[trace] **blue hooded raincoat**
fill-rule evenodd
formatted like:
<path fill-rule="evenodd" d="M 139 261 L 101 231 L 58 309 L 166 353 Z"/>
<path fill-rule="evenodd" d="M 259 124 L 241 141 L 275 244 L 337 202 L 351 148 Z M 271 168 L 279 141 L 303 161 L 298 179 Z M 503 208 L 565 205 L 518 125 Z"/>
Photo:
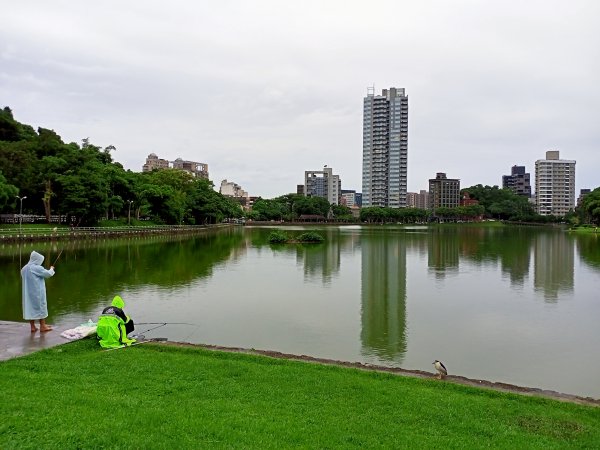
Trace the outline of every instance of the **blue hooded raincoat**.
<path fill-rule="evenodd" d="M 45 278 L 51 277 L 55 273 L 53 269 L 48 270 L 43 267 L 44 256 L 32 250 L 29 262 L 21 269 L 22 285 L 22 298 L 23 316 L 25 320 L 34 320 L 45 319 L 48 315 L 45 282 Z"/>

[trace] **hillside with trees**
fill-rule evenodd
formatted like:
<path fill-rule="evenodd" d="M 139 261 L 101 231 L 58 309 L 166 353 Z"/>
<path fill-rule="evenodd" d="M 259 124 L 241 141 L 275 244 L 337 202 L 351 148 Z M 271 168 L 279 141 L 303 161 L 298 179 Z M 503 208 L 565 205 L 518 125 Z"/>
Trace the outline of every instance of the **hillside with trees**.
<path fill-rule="evenodd" d="M 239 217 L 243 214 L 238 203 L 214 191 L 212 182 L 205 179 L 195 178 L 189 173 L 173 169 L 166 169 L 145 173 L 132 172 L 113 160 L 112 153 L 117 149 L 111 145 L 101 148 L 84 139 L 81 144 L 64 142 L 55 131 L 42 128 L 34 129 L 15 120 L 9 107 L 5 107 L 0 112 L 0 213 L 15 213 L 20 206 L 18 197 L 28 197 L 22 202 L 24 214 L 43 215 L 49 223 L 51 215 L 67 216 L 67 222 L 76 226 L 95 225 L 102 219 L 111 219 L 122 217 L 148 218 L 157 223 L 172 224 L 203 224 L 220 222 L 225 218 Z"/>

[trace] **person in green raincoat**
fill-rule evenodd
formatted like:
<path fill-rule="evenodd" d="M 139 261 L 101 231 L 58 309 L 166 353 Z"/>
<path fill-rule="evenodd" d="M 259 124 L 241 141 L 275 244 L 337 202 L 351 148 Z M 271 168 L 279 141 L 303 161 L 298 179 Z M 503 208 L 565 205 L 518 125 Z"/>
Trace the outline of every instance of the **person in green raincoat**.
<path fill-rule="evenodd" d="M 132 319 L 126 315 L 123 309 L 125 305 L 123 299 L 119 296 L 115 296 L 111 305 L 103 310 L 99 318 L 97 325 L 97 336 L 100 341 L 100 345 L 104 348 L 114 348 L 124 346 L 128 346 L 135 342 L 135 339 L 130 339 L 127 335 L 134 330 L 134 323 Z"/>

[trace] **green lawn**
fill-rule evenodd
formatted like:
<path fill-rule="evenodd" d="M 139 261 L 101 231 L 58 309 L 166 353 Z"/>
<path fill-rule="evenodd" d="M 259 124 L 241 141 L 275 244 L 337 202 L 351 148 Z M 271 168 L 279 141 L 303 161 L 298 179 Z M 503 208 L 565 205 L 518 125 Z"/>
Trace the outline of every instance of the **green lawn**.
<path fill-rule="evenodd" d="M 582 233 L 586 233 L 599 234 L 600 236 L 600 231 L 597 226 L 591 225 L 587 225 L 578 227 L 571 228 L 570 227 L 569 232 Z"/>
<path fill-rule="evenodd" d="M 95 340 L 88 339 L 0 363 L 0 448 L 141 448 L 461 448 L 597 448 L 600 444 L 600 408 L 589 407 L 466 387 L 436 380 L 415 379 L 354 369 L 275 359 L 258 356 L 149 344 L 107 352 L 100 351 Z"/>

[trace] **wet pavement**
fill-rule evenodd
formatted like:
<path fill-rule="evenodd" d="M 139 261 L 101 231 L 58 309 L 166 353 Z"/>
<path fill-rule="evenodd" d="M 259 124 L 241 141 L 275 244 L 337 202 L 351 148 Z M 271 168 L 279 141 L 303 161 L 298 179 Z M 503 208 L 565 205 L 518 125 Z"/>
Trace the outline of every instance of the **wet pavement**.
<path fill-rule="evenodd" d="M 59 335 L 65 330 L 54 326 L 52 331 L 42 333 L 39 331 L 32 333 L 28 322 L 16 322 L 0 321 L 0 361 L 29 354 L 39 350 L 57 346 L 71 341 Z"/>

